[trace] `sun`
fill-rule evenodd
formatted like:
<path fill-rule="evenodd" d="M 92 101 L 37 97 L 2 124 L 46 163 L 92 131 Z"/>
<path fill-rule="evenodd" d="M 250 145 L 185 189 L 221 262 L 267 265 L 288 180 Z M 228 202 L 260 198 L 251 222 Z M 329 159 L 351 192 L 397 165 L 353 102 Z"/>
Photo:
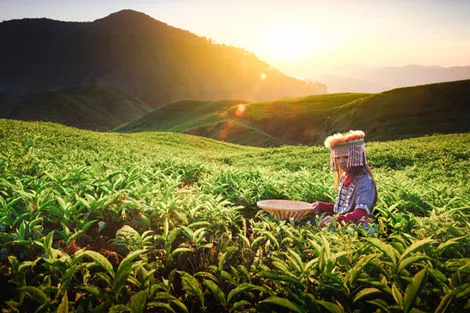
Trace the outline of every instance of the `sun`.
<path fill-rule="evenodd" d="M 260 41 L 262 53 L 264 55 L 269 59 L 276 62 L 293 63 L 297 63 L 301 62 L 306 58 L 313 55 L 320 49 L 321 39 L 318 32 L 315 32 L 312 28 L 307 25 L 293 22 L 280 23 L 269 28 L 266 33 Z"/>

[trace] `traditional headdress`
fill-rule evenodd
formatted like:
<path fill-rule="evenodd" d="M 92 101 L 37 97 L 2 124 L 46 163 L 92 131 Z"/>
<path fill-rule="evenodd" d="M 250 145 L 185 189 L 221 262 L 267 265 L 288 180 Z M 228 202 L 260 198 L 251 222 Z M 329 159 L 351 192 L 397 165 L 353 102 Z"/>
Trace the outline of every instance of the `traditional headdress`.
<path fill-rule="evenodd" d="M 347 155 L 348 157 L 348 167 L 357 166 L 361 166 L 366 165 L 365 142 L 364 143 L 365 132 L 358 130 L 351 130 L 346 133 L 338 133 L 327 137 L 324 143 L 326 147 L 331 148 L 330 159 L 330 165 L 331 169 L 336 169 L 335 157 Z"/>

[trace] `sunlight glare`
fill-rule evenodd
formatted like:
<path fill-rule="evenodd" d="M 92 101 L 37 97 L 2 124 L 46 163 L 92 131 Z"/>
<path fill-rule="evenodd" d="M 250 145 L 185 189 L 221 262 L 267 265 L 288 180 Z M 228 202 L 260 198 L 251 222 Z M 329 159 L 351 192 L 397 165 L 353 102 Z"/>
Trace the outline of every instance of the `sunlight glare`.
<path fill-rule="evenodd" d="M 259 44 L 263 52 L 269 59 L 286 63 L 299 63 L 319 52 L 323 41 L 326 41 L 319 32 L 314 30 L 310 25 L 293 22 L 284 22 L 267 29 L 265 35 Z"/>
<path fill-rule="evenodd" d="M 241 117 L 245 111 L 246 109 L 246 108 L 245 104 L 239 104 L 235 112 L 235 116 L 237 117 Z"/>

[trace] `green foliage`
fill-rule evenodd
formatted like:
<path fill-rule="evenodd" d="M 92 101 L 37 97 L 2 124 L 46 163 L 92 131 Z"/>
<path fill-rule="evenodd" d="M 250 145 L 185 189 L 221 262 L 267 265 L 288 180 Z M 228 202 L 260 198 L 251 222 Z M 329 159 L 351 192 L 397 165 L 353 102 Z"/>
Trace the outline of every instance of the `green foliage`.
<path fill-rule="evenodd" d="M 297 146 L 265 149 L 239 146 L 177 133 L 103 134 L 69 128 L 49 123 L 34 123 L 0 120 L 0 281 L 12 292 L 2 294 L 0 307 L 6 312 L 202 312 L 270 312 L 275 311 L 308 312 L 457 312 L 470 309 L 470 245 L 469 134 L 432 136 L 398 141 L 368 143 L 368 157 L 378 186 L 379 198 L 369 225 L 340 225 L 335 229 L 319 229 L 317 217 L 309 216 L 300 221 L 276 221 L 272 216 L 256 207 L 259 199 L 276 198 L 309 201 L 334 201 L 335 195 L 328 166 L 327 148 Z"/>

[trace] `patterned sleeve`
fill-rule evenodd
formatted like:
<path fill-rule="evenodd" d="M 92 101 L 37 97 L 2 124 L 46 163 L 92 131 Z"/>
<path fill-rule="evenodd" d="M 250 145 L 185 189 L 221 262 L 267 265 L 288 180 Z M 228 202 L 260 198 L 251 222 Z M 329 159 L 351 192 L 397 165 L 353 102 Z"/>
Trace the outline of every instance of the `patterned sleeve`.
<path fill-rule="evenodd" d="M 373 181 L 370 176 L 364 176 L 359 179 L 356 189 L 356 198 L 355 209 L 363 209 L 369 216 L 373 205 L 374 205 L 375 197 L 375 186 Z"/>

